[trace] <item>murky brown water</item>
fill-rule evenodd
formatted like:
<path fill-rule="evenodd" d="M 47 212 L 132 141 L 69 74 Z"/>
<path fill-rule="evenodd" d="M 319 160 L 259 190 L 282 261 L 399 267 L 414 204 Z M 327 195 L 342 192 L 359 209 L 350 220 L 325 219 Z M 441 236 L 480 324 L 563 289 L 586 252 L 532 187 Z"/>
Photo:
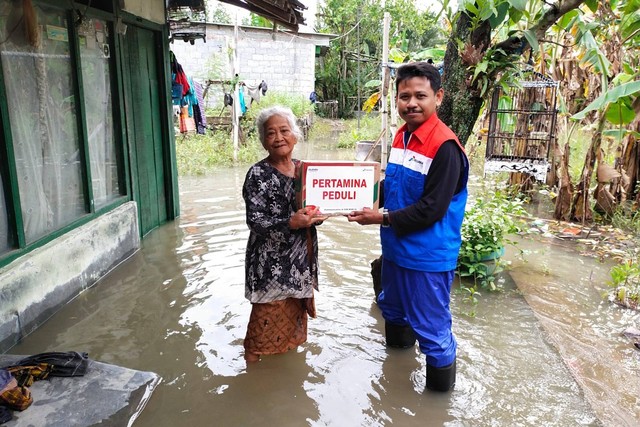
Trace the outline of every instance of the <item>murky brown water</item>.
<path fill-rule="evenodd" d="M 13 350 L 17 354 L 74 350 L 87 351 L 95 360 L 158 373 L 163 379 L 135 426 L 409 426 L 519 426 L 636 425 L 640 415 L 638 400 L 639 353 L 618 333 L 638 320 L 638 314 L 618 309 L 600 299 L 609 268 L 548 243 L 522 242 L 522 246 L 530 250 L 525 262 L 508 252 L 514 264 L 511 274 L 518 286 L 505 274 L 504 292 L 483 295 L 473 318 L 467 315 L 471 310 L 459 293 L 453 294 L 454 328 L 459 344 L 457 385 L 451 394 L 424 392 L 425 362 L 418 350 L 387 350 L 384 345 L 384 323 L 374 302 L 368 263 L 380 253 L 378 229 L 349 223 L 343 218 L 330 218 L 320 228 L 320 292 L 317 296 L 318 318 L 309 322 L 309 341 L 295 352 L 263 358 L 261 362 L 247 367 L 242 356 L 242 341 L 251 306 L 244 296 L 243 261 L 247 235 L 241 189 L 246 167 L 222 170 L 205 178 L 180 178 L 182 218 L 154 231 L 143 240 L 141 250 L 65 308 Z M 331 158 L 327 152 L 302 143 L 297 150 L 300 158 Z"/>

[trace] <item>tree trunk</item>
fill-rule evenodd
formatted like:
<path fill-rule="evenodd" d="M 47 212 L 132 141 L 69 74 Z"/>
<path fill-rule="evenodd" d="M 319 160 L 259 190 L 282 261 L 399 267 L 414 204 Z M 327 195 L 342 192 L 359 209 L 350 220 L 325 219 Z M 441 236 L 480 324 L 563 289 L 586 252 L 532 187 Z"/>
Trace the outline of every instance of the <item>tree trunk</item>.
<path fill-rule="evenodd" d="M 630 134 L 627 138 L 626 144 L 625 144 L 621 161 L 624 171 L 629 179 L 629 185 L 626 191 L 626 200 L 633 200 L 638 197 L 640 197 L 640 192 L 638 189 L 640 182 L 640 145 L 635 135 Z M 640 132 L 640 119 L 636 119 L 635 128 L 635 132 Z"/>
<path fill-rule="evenodd" d="M 561 173 L 559 183 L 559 190 L 555 205 L 554 218 L 558 220 L 569 221 L 571 212 L 571 202 L 574 190 L 569 173 L 569 167 L 570 147 L 568 141 L 565 146 L 563 155 L 561 157 L 562 166 L 560 167 Z"/>
<path fill-rule="evenodd" d="M 571 211 L 571 218 L 584 223 L 592 220 L 592 212 L 589 201 L 589 189 L 594 169 L 595 164 L 600 148 L 602 140 L 602 133 L 604 129 L 606 121 L 606 116 L 603 111 L 599 118 L 597 130 L 593 134 L 590 147 L 586 155 L 582 173 L 574 195 Z"/>
<path fill-rule="evenodd" d="M 479 28 L 471 32 L 469 16 L 465 13 L 461 13 L 454 26 L 455 32 L 450 38 L 448 42 L 444 60 L 444 69 L 443 78 L 444 98 L 438 110 L 438 117 L 451 128 L 458 137 L 461 144 L 466 145 L 480 112 L 484 100 L 475 89 L 469 87 L 471 76 L 468 70 L 469 65 L 476 65 L 464 63 L 457 46 L 455 39 L 464 40 L 466 45 L 480 52 L 484 53 L 490 45 L 490 34 L 491 30 L 489 22 L 485 21 Z"/>

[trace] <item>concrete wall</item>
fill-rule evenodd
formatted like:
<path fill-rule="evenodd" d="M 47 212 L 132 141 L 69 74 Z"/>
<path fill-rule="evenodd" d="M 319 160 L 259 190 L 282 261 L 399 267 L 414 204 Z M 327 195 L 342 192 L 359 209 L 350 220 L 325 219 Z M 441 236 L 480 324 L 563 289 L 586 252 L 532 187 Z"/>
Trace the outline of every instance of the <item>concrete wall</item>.
<path fill-rule="evenodd" d="M 263 79 L 267 82 L 269 90 L 289 93 L 300 94 L 306 97 L 315 89 L 315 46 L 328 46 L 332 36 L 313 33 L 302 33 L 296 34 L 251 27 L 239 27 L 238 44 L 239 78 L 248 85 L 257 86 Z M 206 24 L 206 43 L 201 39 L 196 40 L 194 45 L 177 39 L 169 45 L 187 75 L 201 82 L 208 79 L 230 80 L 233 76 L 233 61 L 234 29 L 233 25 L 215 24 Z"/>
<path fill-rule="evenodd" d="M 91 286 L 101 277 L 140 247 L 136 202 L 129 202 L 21 257 L 0 270 L 0 352 L 5 352 L 25 336 L 34 330 L 64 305 L 84 290 Z"/>

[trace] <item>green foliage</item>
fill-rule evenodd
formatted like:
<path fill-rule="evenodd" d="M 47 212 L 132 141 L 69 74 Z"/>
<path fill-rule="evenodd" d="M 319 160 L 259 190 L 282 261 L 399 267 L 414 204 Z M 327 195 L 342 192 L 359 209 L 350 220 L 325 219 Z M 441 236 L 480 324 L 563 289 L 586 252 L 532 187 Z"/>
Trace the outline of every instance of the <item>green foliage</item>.
<path fill-rule="evenodd" d="M 226 76 L 227 64 L 229 58 L 225 58 L 224 55 L 217 55 L 213 54 L 208 58 L 206 67 L 207 75 L 208 80 L 221 80 Z"/>
<path fill-rule="evenodd" d="M 274 91 L 269 91 L 266 96 L 260 98 L 259 104 L 254 102 L 245 114 L 246 122 L 253 124 L 258 115 L 262 110 L 275 105 L 285 106 L 290 108 L 296 117 L 301 118 L 313 112 L 314 107 L 304 95 L 287 93 Z"/>
<path fill-rule="evenodd" d="M 479 302 L 479 297 L 481 297 L 481 293 L 476 290 L 478 289 L 474 286 L 468 287 L 461 284 L 459 291 L 463 296 L 463 301 L 468 304 L 472 306 L 472 309 L 468 312 L 466 314 L 471 317 L 475 317 L 476 313 L 475 308 Z"/>
<path fill-rule="evenodd" d="M 607 119 L 614 124 L 630 124 L 635 118 L 635 112 L 632 105 L 632 101 L 636 99 L 640 94 L 640 81 L 630 81 L 614 87 L 604 92 L 584 109 L 571 117 L 576 120 L 581 120 L 585 118 L 587 113 L 594 110 L 604 110 L 611 111 L 612 115 L 607 115 Z"/>
<path fill-rule="evenodd" d="M 610 272 L 611 279 L 608 284 L 613 290 L 613 297 L 616 302 L 626 307 L 633 308 L 637 308 L 640 301 L 640 260 L 636 254 L 635 258 L 629 258 L 620 264 L 613 267 Z"/>
<path fill-rule="evenodd" d="M 249 17 L 243 19 L 242 24 L 249 26 L 265 28 L 273 28 L 273 22 L 259 15 L 251 13 Z"/>
<path fill-rule="evenodd" d="M 319 32 L 340 35 L 331 42 L 331 46 L 326 55 L 319 59 L 316 70 L 316 90 L 322 100 L 337 100 L 339 117 L 349 117 L 357 104 L 358 82 L 360 82 L 361 96 L 366 99 L 379 88 L 362 88 L 364 82 L 380 78 L 380 65 L 382 42 L 382 27 L 384 12 L 388 11 L 391 15 L 390 46 L 404 52 L 420 51 L 430 47 L 445 45 L 445 35 L 429 12 L 420 12 L 412 0 L 388 0 L 384 8 L 378 0 L 327 0 L 319 9 L 319 19 L 317 26 Z M 360 41 L 358 45 L 358 32 Z"/>
<path fill-rule="evenodd" d="M 205 11 L 206 11 L 206 18 L 207 22 L 226 24 L 231 24 L 232 20 L 231 16 L 225 7 L 219 2 L 209 0 L 207 4 Z"/>
<path fill-rule="evenodd" d="M 264 150 L 254 133 L 244 144 L 239 147 L 238 162 L 233 161 L 233 144 L 231 135 L 225 131 L 219 131 L 205 135 L 176 136 L 176 154 L 179 175 L 202 175 L 222 166 L 229 166 L 235 164 L 252 164 L 264 156 Z"/>
<path fill-rule="evenodd" d="M 331 121 L 327 119 L 323 119 L 316 116 L 313 125 L 310 130 L 310 140 L 317 139 L 329 139 L 334 132 L 334 128 Z"/>
<path fill-rule="evenodd" d="M 632 233 L 636 236 L 640 237 L 640 211 L 629 209 L 625 209 L 622 207 L 617 208 L 611 217 L 611 224 L 615 227 Z"/>
<path fill-rule="evenodd" d="M 350 119 L 345 121 L 345 131 L 339 135 L 337 147 L 348 149 L 354 148 L 357 141 L 369 140 L 374 141 L 377 139 L 381 131 L 381 125 L 379 117 L 375 117 L 371 115 L 366 115 L 360 118 L 360 130 L 358 128 L 356 119 Z"/>
<path fill-rule="evenodd" d="M 576 182 L 580 178 L 584 164 L 584 160 L 590 144 L 591 138 L 591 133 L 589 130 L 575 126 L 565 126 L 560 129 L 558 136 L 559 146 L 563 148 L 568 141 L 570 143 L 569 164 L 569 172 L 572 182 Z"/>
<path fill-rule="evenodd" d="M 462 241 L 458 262 L 458 271 L 461 277 L 468 277 L 473 279 L 472 289 L 477 291 L 478 287 L 493 290 L 498 288 L 495 282 L 496 275 L 505 266 L 501 258 L 506 245 L 516 246 L 516 242 L 510 239 L 509 235 L 523 231 L 524 222 L 522 218 L 527 216 L 522 201 L 512 195 L 507 189 L 485 187 L 476 197 L 471 206 L 466 212 L 461 231 Z"/>

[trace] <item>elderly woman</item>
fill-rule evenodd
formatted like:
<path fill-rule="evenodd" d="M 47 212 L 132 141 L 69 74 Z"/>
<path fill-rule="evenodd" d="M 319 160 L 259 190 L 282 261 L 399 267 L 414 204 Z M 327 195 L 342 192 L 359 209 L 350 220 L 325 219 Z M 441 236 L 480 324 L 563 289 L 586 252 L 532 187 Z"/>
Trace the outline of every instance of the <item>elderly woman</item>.
<path fill-rule="evenodd" d="M 319 215 L 316 208 L 297 209 L 294 180 L 298 161 L 291 158 L 296 142 L 303 137 L 291 109 L 277 106 L 262 110 L 256 121 L 260 140 L 268 155 L 249 169 L 243 187 L 243 195 L 246 205 L 246 219 L 250 232 L 246 251 L 245 272 L 245 296 L 253 304 L 244 342 L 245 358 L 248 362 L 258 361 L 261 355 L 284 353 L 307 341 L 307 316 L 315 317 L 314 292 L 318 285 L 317 236 L 315 226 L 326 218 Z"/>

